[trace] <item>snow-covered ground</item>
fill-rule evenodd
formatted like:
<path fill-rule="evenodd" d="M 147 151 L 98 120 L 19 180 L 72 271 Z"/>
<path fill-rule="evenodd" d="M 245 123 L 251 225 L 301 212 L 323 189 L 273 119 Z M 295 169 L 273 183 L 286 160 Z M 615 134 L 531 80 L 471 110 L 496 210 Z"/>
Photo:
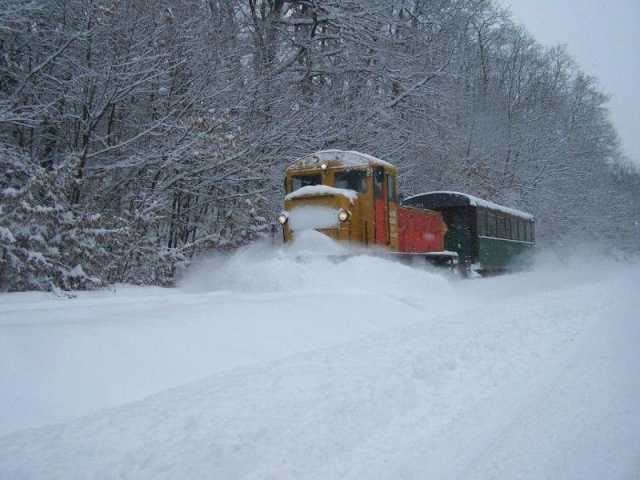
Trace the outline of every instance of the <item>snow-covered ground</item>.
<path fill-rule="evenodd" d="M 640 267 L 600 262 L 570 265 L 541 261 L 533 272 L 479 280 L 463 281 L 378 258 L 358 256 L 336 263 L 256 247 L 230 259 L 211 259 L 187 275 L 179 289 L 117 287 L 113 290 L 83 293 L 70 300 L 40 293 L 0 295 L 0 478 L 131 478 L 296 479 L 513 478 L 640 479 Z"/>

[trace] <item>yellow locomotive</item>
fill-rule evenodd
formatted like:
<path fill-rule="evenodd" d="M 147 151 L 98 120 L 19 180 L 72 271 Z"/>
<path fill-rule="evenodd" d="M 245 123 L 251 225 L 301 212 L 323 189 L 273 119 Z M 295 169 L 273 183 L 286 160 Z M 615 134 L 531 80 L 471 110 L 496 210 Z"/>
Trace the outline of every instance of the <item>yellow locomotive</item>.
<path fill-rule="evenodd" d="M 284 211 L 277 218 L 283 229 L 284 242 L 292 241 L 298 231 L 310 229 L 317 230 L 338 241 L 367 246 L 378 246 L 396 254 L 419 255 L 439 260 L 452 261 L 457 254 L 444 251 L 444 238 L 446 226 L 440 213 L 420 208 L 399 206 L 397 189 L 397 170 L 393 165 L 372 156 L 353 151 L 325 150 L 301 158 L 286 170 Z"/>

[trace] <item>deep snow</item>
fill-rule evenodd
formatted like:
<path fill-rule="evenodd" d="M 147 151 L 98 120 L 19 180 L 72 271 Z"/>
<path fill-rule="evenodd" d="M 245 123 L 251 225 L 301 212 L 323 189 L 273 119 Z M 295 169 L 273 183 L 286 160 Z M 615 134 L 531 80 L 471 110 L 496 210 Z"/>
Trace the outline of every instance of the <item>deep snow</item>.
<path fill-rule="evenodd" d="M 113 290 L 80 294 L 74 300 L 36 293 L 0 295 L 0 478 L 578 478 L 638 478 L 640 471 L 640 301 L 637 294 L 639 267 L 600 261 L 570 265 L 542 259 L 534 272 L 466 282 L 417 266 L 411 267 L 368 256 L 356 256 L 338 263 L 299 254 L 317 249 L 318 238 L 304 238 L 292 252 L 259 245 L 230 258 L 211 258 L 192 270 L 177 289 L 117 287 Z M 341 252 L 327 243 L 331 254 Z"/>

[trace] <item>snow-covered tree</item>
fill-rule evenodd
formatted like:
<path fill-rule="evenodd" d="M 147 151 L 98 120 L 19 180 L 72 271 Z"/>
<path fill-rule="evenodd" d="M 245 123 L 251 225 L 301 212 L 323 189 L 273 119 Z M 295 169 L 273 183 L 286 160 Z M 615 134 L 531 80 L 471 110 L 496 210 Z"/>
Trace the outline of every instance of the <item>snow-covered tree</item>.
<path fill-rule="evenodd" d="M 1 181 L 2 289 L 87 287 L 113 281 L 171 284 L 177 268 L 205 250 L 234 248 L 266 232 L 282 201 L 282 171 L 292 159 L 321 148 L 355 148 L 384 158 L 400 166 L 402 188 L 408 192 L 445 188 L 461 190 L 533 212 L 538 217 L 539 241 L 554 242 L 578 236 L 638 249 L 636 225 L 640 224 L 637 171 L 625 165 L 607 111 L 607 100 L 594 79 L 584 75 L 563 47 L 544 48 L 502 9 L 487 0 L 209 0 L 161 1 L 141 0 L 0 0 L 0 165 L 9 173 Z M 608 207 L 612 200 L 620 206 L 615 216 Z"/>

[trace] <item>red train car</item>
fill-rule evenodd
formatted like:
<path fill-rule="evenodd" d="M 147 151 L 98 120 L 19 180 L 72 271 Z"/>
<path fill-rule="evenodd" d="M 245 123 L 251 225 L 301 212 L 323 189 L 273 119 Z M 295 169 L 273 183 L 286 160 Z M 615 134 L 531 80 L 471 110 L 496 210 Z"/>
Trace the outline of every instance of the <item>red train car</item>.
<path fill-rule="evenodd" d="M 398 251 L 404 253 L 413 253 L 440 252 L 444 250 L 444 236 L 446 232 L 446 226 L 442 219 L 441 215 L 437 212 L 408 207 L 398 207 Z"/>

